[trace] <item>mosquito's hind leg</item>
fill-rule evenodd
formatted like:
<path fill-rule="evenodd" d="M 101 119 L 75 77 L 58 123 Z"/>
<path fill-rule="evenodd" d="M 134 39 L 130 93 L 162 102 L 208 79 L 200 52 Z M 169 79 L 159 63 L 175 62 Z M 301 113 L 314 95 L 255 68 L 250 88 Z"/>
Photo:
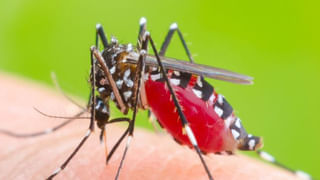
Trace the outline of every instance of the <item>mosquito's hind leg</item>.
<path fill-rule="evenodd" d="M 145 17 L 141 17 L 139 23 L 139 29 L 138 36 L 137 49 L 140 50 L 142 49 L 143 36 L 146 30 L 146 26 L 147 20 Z"/>
<path fill-rule="evenodd" d="M 130 126 L 130 125 L 127 128 L 124 134 L 123 134 L 112 148 L 109 154 L 108 151 L 107 145 L 106 130 L 106 125 L 108 124 L 120 122 L 127 122 L 130 124 L 130 119 L 128 118 L 118 118 L 110 120 L 109 121 L 110 114 L 110 110 L 108 102 L 104 102 L 100 97 L 96 97 L 95 115 L 95 119 L 97 123 L 97 125 L 101 130 L 99 138 L 101 143 L 103 142 L 105 146 L 106 163 L 108 163 L 108 162 L 120 144 L 126 136 L 128 134 L 128 130 Z"/>
<path fill-rule="evenodd" d="M 145 31 L 146 33 L 146 27 L 147 19 L 145 17 L 141 17 L 139 23 L 139 29 L 138 38 L 137 47 L 139 51 L 140 49 L 141 51 L 143 42 Z M 159 130 L 155 120 L 155 117 L 152 112 L 148 109 L 148 117 L 149 121 L 152 125 L 155 131 L 158 132 Z M 141 94 L 140 92 L 142 104 L 145 109 L 147 106 L 146 93 L 144 88 L 141 88 Z M 143 84 L 140 86 L 144 87 L 144 82 L 140 82 Z"/>
<path fill-rule="evenodd" d="M 311 175 L 305 172 L 300 170 L 296 170 L 292 169 L 285 165 L 279 162 L 270 154 L 266 152 L 261 150 L 257 150 L 256 152 L 260 157 L 261 158 L 268 162 L 269 162 L 277 166 L 285 169 L 289 171 L 302 179 L 309 180 L 315 179 L 311 176 Z"/>
<path fill-rule="evenodd" d="M 185 40 L 181 32 L 178 27 L 177 23 L 172 23 L 169 28 L 169 30 L 161 47 L 159 53 L 160 56 L 165 56 L 165 54 L 173 36 L 175 32 L 177 32 L 182 44 L 190 62 L 193 63 L 194 63 L 194 61 L 189 49 Z"/>
<path fill-rule="evenodd" d="M 172 23 L 169 28 L 169 30 L 164 40 L 160 49 L 159 54 L 161 56 L 165 56 L 166 51 L 170 44 L 172 38 L 175 32 L 177 32 L 180 40 L 187 55 L 190 62 L 193 63 L 194 63 L 194 61 L 189 49 L 185 40 L 182 33 L 181 32 L 177 24 L 178 23 Z M 148 116 L 149 120 L 149 121 L 154 122 L 154 117 L 153 113 L 149 110 Z M 158 71 L 157 69 L 156 71 Z"/>
<path fill-rule="evenodd" d="M 193 132 L 189 125 L 188 121 L 185 116 L 179 103 L 176 96 L 174 91 L 167 76 L 166 70 L 163 65 L 161 61 L 160 55 L 158 53 L 154 43 L 149 33 L 147 31 L 145 34 L 145 40 L 148 44 L 149 41 L 151 45 L 156 58 L 162 74 L 166 84 L 169 90 L 174 104 L 176 108 L 180 118 L 178 119 L 181 121 L 183 128 L 185 131 L 187 135 L 189 140 L 196 151 L 207 174 L 209 179 L 212 180 L 213 178 L 206 163 L 203 158 L 201 151 L 198 145 L 197 141 Z"/>
<path fill-rule="evenodd" d="M 57 118 L 68 119 L 54 127 L 43 130 L 38 132 L 30 133 L 16 133 L 8 130 L 2 129 L 0 129 L 0 133 L 13 137 L 18 138 L 27 138 L 40 136 L 49 134 L 54 132 L 67 125 L 77 119 L 88 119 L 85 117 L 79 117 L 86 112 L 86 110 L 84 111 L 79 112 L 79 113 L 72 117 L 67 117 L 53 116 L 45 114 L 38 110 L 35 111 L 37 111 L 43 115 L 49 117 L 53 118 Z"/>
<path fill-rule="evenodd" d="M 108 46 L 108 41 L 103 29 L 102 25 L 101 24 L 97 24 L 96 27 L 96 47 L 99 51 L 99 37 L 100 37 L 103 44 L 104 48 Z"/>

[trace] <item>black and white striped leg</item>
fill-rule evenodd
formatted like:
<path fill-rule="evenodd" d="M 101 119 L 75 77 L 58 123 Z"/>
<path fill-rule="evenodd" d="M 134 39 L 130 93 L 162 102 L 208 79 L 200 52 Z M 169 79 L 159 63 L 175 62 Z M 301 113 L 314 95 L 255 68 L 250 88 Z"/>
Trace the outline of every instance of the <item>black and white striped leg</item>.
<path fill-rule="evenodd" d="M 172 38 L 175 32 L 177 32 L 180 40 L 187 55 L 190 62 L 193 63 L 194 63 L 194 61 L 189 49 L 185 40 L 177 24 L 178 23 L 172 23 L 169 28 L 169 30 L 166 36 L 159 52 L 160 57 L 161 56 L 165 56 L 166 51 L 170 44 Z M 154 117 L 151 111 L 149 109 L 148 117 L 151 122 L 155 121 L 154 120 L 153 117 Z"/>
<path fill-rule="evenodd" d="M 118 105 L 120 110 L 123 114 L 127 114 L 128 110 L 129 109 L 125 106 L 124 101 L 121 96 L 120 93 L 119 89 L 117 87 L 116 83 L 113 78 L 111 73 L 110 72 L 109 68 L 107 67 L 106 62 L 99 51 L 95 48 L 97 47 L 91 47 L 91 52 L 96 59 L 98 64 L 100 65 L 103 72 L 106 77 L 113 92 Z"/>
<path fill-rule="evenodd" d="M 133 95 L 134 100 L 133 109 L 133 114 L 131 122 L 130 120 L 128 136 L 126 146 L 121 160 L 115 179 L 118 179 L 120 174 L 121 169 L 123 165 L 124 160 L 128 151 L 130 144 L 131 141 L 133 136 L 134 130 L 135 121 L 138 108 L 138 101 L 140 97 L 140 93 L 141 83 L 143 80 L 143 75 L 145 72 L 145 59 L 147 52 L 147 41 L 142 41 L 142 45 L 141 47 L 139 59 L 137 65 L 134 83 L 135 86 L 133 92 L 134 90 L 134 97 Z"/>
<path fill-rule="evenodd" d="M 139 23 L 139 29 L 138 36 L 137 49 L 140 50 L 142 49 L 143 36 L 146 30 L 146 25 L 147 21 L 145 17 L 141 17 Z"/>
<path fill-rule="evenodd" d="M 88 138 L 90 135 L 92 131 L 90 128 L 83 138 L 79 144 L 72 153 L 62 165 L 57 169 L 47 178 L 48 180 L 52 179 L 58 174 L 67 166 L 70 161 L 82 146 Z"/>
<path fill-rule="evenodd" d="M 102 25 L 101 24 L 97 24 L 96 27 L 96 47 L 99 51 L 100 50 L 99 47 L 99 37 L 100 37 L 103 44 L 104 48 L 108 46 L 108 41 L 103 29 Z"/>
<path fill-rule="evenodd" d="M 146 27 L 147 19 L 145 17 L 141 17 L 139 23 L 138 41 L 137 44 L 138 50 L 141 50 L 142 48 L 142 46 L 144 35 L 146 31 Z M 152 112 L 148 109 L 148 118 L 153 127 L 156 132 L 158 132 L 157 126 L 155 121 L 155 117 Z"/>
<path fill-rule="evenodd" d="M 85 108 L 75 102 L 64 93 L 61 89 L 57 81 L 54 73 L 52 73 L 52 79 L 55 85 L 60 92 L 70 101 L 74 104 L 82 109 L 83 110 L 71 117 L 49 115 L 41 111 L 36 108 L 33 108 L 39 113 L 47 117 L 52 118 L 67 119 L 67 120 L 51 128 L 37 132 L 29 133 L 15 133 L 15 132 L 3 129 L 0 129 L 0 133 L 13 137 L 18 138 L 27 138 L 40 136 L 49 134 L 54 132 L 60 129 L 77 119 L 89 119 L 86 117 L 82 117 L 80 116 L 87 112 L 88 109 L 91 102 L 91 96 L 90 96 L 87 107 Z"/>
<path fill-rule="evenodd" d="M 93 57 L 93 51 L 91 51 L 91 71 L 92 75 L 91 82 L 91 98 L 90 103 L 91 101 L 90 114 L 91 114 L 89 127 L 87 132 L 78 145 L 75 149 L 63 164 L 50 175 L 47 179 L 52 179 L 64 169 L 79 150 L 89 137 L 94 130 L 95 112 L 96 103 L 95 88 L 96 81 L 95 78 L 95 60 Z"/>
<path fill-rule="evenodd" d="M 183 36 L 181 32 L 178 27 L 177 23 L 172 23 L 169 28 L 169 30 L 165 38 L 164 42 L 163 42 L 160 50 L 159 53 L 160 56 L 164 56 L 168 47 L 175 32 L 177 32 L 182 44 L 190 62 L 193 63 L 194 63 L 194 61 L 191 54 L 189 49 Z"/>
<path fill-rule="evenodd" d="M 312 180 L 313 179 L 311 175 L 303 171 L 299 170 L 295 170 L 290 168 L 279 162 L 270 154 L 264 151 L 258 150 L 256 151 L 259 156 L 266 161 L 276 165 L 277 166 L 287 170 L 291 172 L 297 176 L 302 179 L 308 180 Z"/>
<path fill-rule="evenodd" d="M 186 118 L 178 101 L 174 91 L 170 83 L 166 73 L 166 70 L 163 65 L 161 61 L 161 59 L 158 53 L 154 43 L 149 33 L 147 31 L 146 34 L 146 41 L 150 41 L 153 51 L 155 55 L 162 74 L 165 80 L 172 97 L 174 103 L 176 107 L 179 114 L 182 125 L 188 136 L 189 140 L 198 154 L 201 161 L 210 180 L 214 179 L 213 178 L 211 174 L 207 165 L 202 156 L 201 151 L 198 146 L 197 141 L 192 130 L 188 124 L 188 122 Z"/>

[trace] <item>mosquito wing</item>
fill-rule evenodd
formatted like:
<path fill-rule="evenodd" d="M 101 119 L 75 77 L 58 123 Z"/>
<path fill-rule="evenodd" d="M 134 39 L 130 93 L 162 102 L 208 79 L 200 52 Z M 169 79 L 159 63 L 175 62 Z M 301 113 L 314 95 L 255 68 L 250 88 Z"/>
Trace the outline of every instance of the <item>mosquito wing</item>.
<path fill-rule="evenodd" d="M 165 57 L 161 57 L 161 61 L 166 69 L 178 70 L 176 71 L 186 72 L 210 78 L 226 81 L 234 83 L 243 84 L 251 84 L 253 83 L 253 79 L 252 77 L 240 74 L 226 70 L 209 66 L 197 64 L 186 61 Z M 151 55 L 147 55 L 145 62 L 147 66 L 159 66 L 155 57 Z M 138 58 L 138 54 L 130 54 L 127 58 L 127 62 L 130 63 L 137 63 Z"/>

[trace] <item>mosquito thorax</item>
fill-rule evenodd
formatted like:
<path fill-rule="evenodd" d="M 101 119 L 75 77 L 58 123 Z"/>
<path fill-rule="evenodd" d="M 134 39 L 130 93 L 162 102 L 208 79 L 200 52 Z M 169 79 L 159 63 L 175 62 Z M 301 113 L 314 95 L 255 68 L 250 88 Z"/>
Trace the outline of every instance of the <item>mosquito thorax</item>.
<path fill-rule="evenodd" d="M 132 45 L 133 44 L 119 44 L 115 38 L 112 38 L 110 44 L 108 44 L 102 52 L 102 57 L 103 57 L 112 77 L 114 80 L 119 91 L 121 98 L 123 98 L 126 108 L 126 112 L 132 107 L 133 103 L 134 82 L 136 71 L 136 64 L 127 63 L 127 56 L 131 53 L 137 53 Z M 102 69 L 100 64 L 96 64 L 96 88 L 99 93 L 99 96 L 105 104 L 109 99 L 115 102 L 118 108 L 120 109 L 119 105 L 118 105 L 111 87 Z"/>

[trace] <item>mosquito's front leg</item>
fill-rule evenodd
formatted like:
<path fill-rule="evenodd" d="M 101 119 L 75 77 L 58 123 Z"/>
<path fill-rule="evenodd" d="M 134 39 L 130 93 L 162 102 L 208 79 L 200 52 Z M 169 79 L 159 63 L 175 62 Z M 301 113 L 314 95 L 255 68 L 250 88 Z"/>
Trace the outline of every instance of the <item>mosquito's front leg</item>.
<path fill-rule="evenodd" d="M 127 109 L 123 101 L 119 91 L 113 78 L 110 72 L 110 71 L 107 66 L 104 59 L 101 55 L 99 51 L 94 47 L 91 47 L 91 51 L 100 64 L 103 71 L 108 80 L 109 83 L 115 96 L 115 98 L 120 108 L 121 112 L 125 114 L 127 111 Z"/>
<path fill-rule="evenodd" d="M 95 86 L 96 82 L 95 75 L 96 72 L 95 67 L 95 60 L 93 56 L 93 51 L 91 51 L 91 71 L 92 75 L 91 82 L 91 100 L 88 102 L 91 102 L 90 107 L 90 113 L 91 115 L 90 120 L 89 127 L 87 132 L 78 145 L 74 150 L 69 156 L 66 161 L 47 178 L 48 179 L 52 179 L 62 171 L 68 164 L 71 160 L 76 154 L 86 141 L 94 130 L 95 112 L 96 103 L 95 90 Z"/>

